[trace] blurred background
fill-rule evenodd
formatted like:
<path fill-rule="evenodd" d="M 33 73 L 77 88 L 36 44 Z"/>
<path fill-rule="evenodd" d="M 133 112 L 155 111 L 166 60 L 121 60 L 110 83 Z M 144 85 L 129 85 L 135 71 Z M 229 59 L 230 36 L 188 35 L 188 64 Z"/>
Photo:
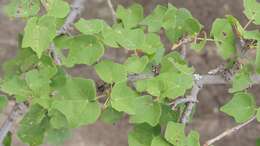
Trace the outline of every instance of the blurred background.
<path fill-rule="evenodd" d="M 207 86 L 199 93 L 199 101 L 194 118 L 191 124 L 189 124 L 189 129 L 193 129 L 198 130 L 201 134 L 201 143 L 208 139 L 214 137 L 226 129 L 236 125 L 233 119 L 222 113 L 218 109 L 231 98 L 227 91 L 229 86 L 220 86 Z M 127 6 L 135 2 L 142 4 L 144 7 L 146 15 L 158 4 L 168 5 L 166 3 L 171 3 L 179 8 L 183 7 L 189 9 L 194 16 L 199 19 L 204 26 L 204 29 L 209 33 L 212 22 L 219 17 L 223 17 L 227 14 L 230 14 L 238 18 L 243 25 L 247 24 L 247 20 L 243 13 L 243 0 L 135 0 L 112 0 L 115 7 L 120 4 Z M 127 146 L 127 132 L 131 129 L 131 125 L 127 123 L 127 119 L 126 118 L 114 125 L 109 125 L 99 122 L 93 125 L 87 126 L 74 130 L 72 137 L 65 142 L 64 146 Z M 9 59 L 15 56 L 17 49 L 17 34 L 23 30 L 24 24 L 24 20 L 12 20 L 6 17 L 3 12 L 3 7 L 9 0 L 0 0 L 0 64 Z M 208 44 L 204 52 L 199 54 L 192 51 L 189 51 L 187 56 L 189 61 L 196 69 L 197 73 L 206 73 L 211 69 L 215 68 L 223 62 L 216 54 L 216 49 L 214 44 Z M 255 122 L 240 130 L 236 135 L 234 135 L 227 137 L 214 145 L 216 146 L 255 146 L 255 141 L 260 135 L 260 125 Z M 112 23 L 112 17 L 108 6 L 106 0 L 87 0 L 84 12 L 82 13 L 82 17 L 87 18 L 100 18 L 105 20 L 109 23 Z M 92 78 L 96 79 L 95 73 L 85 66 L 79 66 L 69 71 L 72 75 Z M 106 52 L 106 56 L 113 58 L 119 61 L 123 61 L 125 56 L 123 51 L 110 49 Z M 260 104 L 260 87 L 255 86 L 250 90 L 254 93 L 258 100 L 257 103 Z M 16 139 L 15 139 L 13 146 L 26 146 Z M 0 124 L 5 117 L 5 115 L 0 115 Z M 0 68 L 0 76 L 3 76 L 3 72 Z M 9 113 L 8 108 L 4 113 Z"/>

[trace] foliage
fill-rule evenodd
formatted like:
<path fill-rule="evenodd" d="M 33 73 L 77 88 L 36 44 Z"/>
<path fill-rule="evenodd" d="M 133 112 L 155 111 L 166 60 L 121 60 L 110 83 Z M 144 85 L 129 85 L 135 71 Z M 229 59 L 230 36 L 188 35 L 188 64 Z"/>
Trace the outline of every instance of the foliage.
<path fill-rule="evenodd" d="M 260 122 L 260 108 L 256 106 L 255 97 L 246 90 L 254 83 L 251 76 L 260 73 L 260 34 L 258 30 L 246 30 L 235 17 L 218 18 L 214 21 L 209 37 L 203 30 L 203 26 L 187 9 L 177 8 L 171 4 L 158 6 L 149 14 L 145 17 L 143 7 L 137 3 L 128 7 L 118 6 L 116 10 L 117 21 L 111 26 L 101 19 L 87 19 L 80 18 L 74 25 L 78 32 L 76 36 L 56 34 L 61 24 L 67 17 L 70 10 L 69 3 L 63 0 L 12 0 L 5 8 L 6 14 L 11 17 L 21 17 L 28 21 L 20 38 L 19 52 L 16 57 L 6 62 L 3 66 L 5 74 L 0 83 L 0 91 L 12 97 L 18 102 L 24 102 L 29 106 L 29 110 L 20 122 L 17 134 L 21 141 L 33 146 L 49 143 L 54 145 L 63 143 L 65 139 L 69 137 L 71 129 L 95 123 L 98 119 L 107 123 L 115 123 L 125 115 L 129 115 L 129 122 L 134 125 L 128 136 L 129 146 L 200 146 L 199 133 L 192 130 L 185 134 L 185 124 L 179 122 L 185 108 L 185 104 L 178 105 L 175 110 L 171 109 L 171 102 L 179 97 L 187 96 L 191 89 L 196 84 L 195 71 L 177 50 L 168 50 L 161 40 L 163 35 L 168 39 L 168 43 L 175 45 L 185 40 L 191 43 L 191 47 L 197 51 L 201 51 L 209 40 L 213 40 L 217 46 L 219 55 L 230 64 L 226 69 L 235 68 L 238 63 L 240 68 L 235 72 L 232 81 L 232 87 L 228 90 L 234 97 L 219 110 L 233 117 L 237 123 L 243 123 L 255 116 Z M 103 83 L 105 89 L 101 91 L 94 80 L 80 77 L 73 77 L 65 71 L 79 64 L 86 65 L 95 71 L 97 76 Z M 260 4 L 255 0 L 244 0 L 245 14 L 251 23 L 260 24 Z M 125 49 L 129 54 L 123 63 L 110 59 L 103 59 L 104 54 L 108 48 Z M 257 54 L 255 60 L 248 60 L 243 62 L 243 52 L 249 49 L 256 49 Z M 7 98 L 0 95 L 0 111 L 7 105 Z M 242 41 L 251 42 L 240 49 L 236 44 Z M 131 76 L 139 75 L 151 75 L 147 77 L 131 80 Z M 55 63 L 53 55 L 57 55 L 61 61 L 61 65 Z M 104 104 L 100 98 L 100 91 L 106 99 Z M 6 139 L 6 146 L 11 140 L 10 133 Z M 57 54 L 50 51 L 53 46 Z"/>

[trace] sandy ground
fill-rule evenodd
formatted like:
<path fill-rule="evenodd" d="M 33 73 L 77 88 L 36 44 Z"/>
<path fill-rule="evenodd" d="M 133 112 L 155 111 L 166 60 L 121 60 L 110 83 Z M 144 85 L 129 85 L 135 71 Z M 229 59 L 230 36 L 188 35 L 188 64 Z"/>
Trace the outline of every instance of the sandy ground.
<path fill-rule="evenodd" d="M 226 101 L 230 99 L 230 95 L 227 94 L 228 86 L 207 86 L 199 93 L 199 101 L 193 122 L 188 127 L 198 130 L 201 134 L 201 140 L 202 142 L 216 135 L 225 129 L 226 129 L 235 125 L 233 120 L 224 114 L 219 112 L 218 108 L 223 105 Z M 184 7 L 189 9 L 195 17 L 197 17 L 205 27 L 208 32 L 211 25 L 215 18 L 220 17 L 224 17 L 225 14 L 231 14 L 239 18 L 244 25 L 247 21 L 243 14 L 242 0 L 138 0 L 135 1 L 145 6 L 146 13 L 150 12 L 156 4 L 164 4 L 171 3 L 179 7 Z M 131 127 L 127 122 L 127 119 L 123 119 L 118 123 L 114 125 L 109 125 L 99 122 L 93 125 L 87 126 L 74 130 L 72 138 L 68 139 L 64 145 L 67 146 L 127 146 L 127 133 Z M 0 0 L 0 64 L 6 60 L 14 56 L 17 50 L 17 43 L 16 45 L 17 34 L 23 29 L 24 25 L 23 20 L 11 20 L 4 16 L 1 10 L 7 0 Z M 236 135 L 230 136 L 215 144 L 215 146 L 255 146 L 255 139 L 260 136 L 260 125 L 255 122 L 241 130 Z M 210 45 L 203 54 L 197 54 L 193 52 L 188 52 L 188 59 L 199 73 L 205 73 L 209 70 L 215 67 L 222 62 L 216 55 L 215 48 Z M 86 9 L 83 13 L 83 18 L 101 18 L 111 23 L 111 14 L 105 0 L 89 0 L 86 4 Z M 79 66 L 69 72 L 72 74 L 78 76 L 91 77 L 95 77 L 94 72 L 84 66 Z M 107 56 L 122 60 L 122 51 L 109 50 Z M 251 90 L 256 96 L 258 101 L 258 105 L 260 105 L 260 87 L 255 87 Z M 115 0 L 113 3 L 127 5 L 133 3 L 133 0 Z M 25 146 L 16 139 L 13 145 L 16 146 Z M 0 76 L 2 75 L 2 71 L 0 68 Z M 2 114 L 0 120 L 4 118 Z"/>

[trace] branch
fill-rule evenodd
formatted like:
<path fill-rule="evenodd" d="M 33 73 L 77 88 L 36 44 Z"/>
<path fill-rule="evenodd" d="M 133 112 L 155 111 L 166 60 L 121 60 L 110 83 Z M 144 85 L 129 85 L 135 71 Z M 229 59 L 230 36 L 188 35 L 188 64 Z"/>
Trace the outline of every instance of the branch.
<path fill-rule="evenodd" d="M 244 123 L 236 126 L 230 129 L 225 130 L 224 132 L 217 136 L 211 139 L 206 142 L 205 142 L 204 146 L 209 146 L 225 137 L 230 135 L 236 132 L 250 123 L 256 119 L 256 116 L 252 117 L 251 119 Z"/>
<path fill-rule="evenodd" d="M 172 106 L 172 110 L 176 110 L 174 109 L 180 104 L 191 102 L 198 102 L 198 100 L 195 100 L 191 98 L 179 98 L 175 100 L 168 105 Z"/>
<path fill-rule="evenodd" d="M 72 5 L 71 7 L 72 7 L 71 11 L 66 19 L 66 20 L 63 26 L 58 30 L 57 34 L 58 36 L 64 34 L 68 34 L 70 29 L 71 29 L 72 25 L 76 20 L 79 16 L 84 8 L 84 2 L 87 0 L 75 0 Z M 53 42 L 50 47 L 50 54 L 54 61 L 56 65 L 61 65 L 61 60 L 59 56 L 56 51 L 55 46 L 55 45 Z"/>
<path fill-rule="evenodd" d="M 17 119 L 22 116 L 23 116 L 27 109 L 26 105 L 22 103 L 16 103 L 13 108 L 11 112 L 8 116 L 6 120 L 1 127 L 0 132 L 0 145 L 2 144 L 5 137 L 10 130 L 13 126 L 16 120 Z"/>
<path fill-rule="evenodd" d="M 203 88 L 204 85 L 209 85 L 226 84 L 230 84 L 230 80 L 226 80 L 226 77 L 225 77 L 221 75 L 202 75 L 194 74 L 195 82 L 192 89 L 191 94 L 186 97 L 193 100 L 191 101 L 196 101 L 197 99 L 198 94 L 201 88 Z M 193 108 L 196 104 L 196 102 L 189 102 L 185 111 L 182 117 L 181 121 L 183 124 L 187 124 L 189 120 L 189 118 Z M 260 84 L 260 76 L 256 74 L 255 74 L 250 77 L 252 82 L 252 85 L 256 84 Z"/>
<path fill-rule="evenodd" d="M 108 5 L 110 9 L 112 16 L 113 22 L 116 22 L 116 13 L 113 5 L 111 1 L 112 0 L 107 0 Z"/>

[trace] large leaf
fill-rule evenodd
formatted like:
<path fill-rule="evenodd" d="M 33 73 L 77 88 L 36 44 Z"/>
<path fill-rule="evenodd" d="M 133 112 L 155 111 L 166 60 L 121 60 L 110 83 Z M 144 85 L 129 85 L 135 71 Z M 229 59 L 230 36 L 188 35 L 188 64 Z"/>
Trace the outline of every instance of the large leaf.
<path fill-rule="evenodd" d="M 152 97 L 150 96 L 142 96 L 140 97 L 136 97 L 135 102 L 135 114 L 130 117 L 130 122 L 135 123 L 143 123 L 145 122 L 151 125 L 152 126 L 156 126 L 159 122 L 161 114 L 161 108 L 159 103 L 153 101 Z M 143 112 L 140 112 L 141 111 Z"/>
<path fill-rule="evenodd" d="M 33 17 L 29 19 L 25 28 L 25 29 L 22 45 L 23 48 L 31 47 L 40 59 L 43 53 L 49 46 L 51 42 L 54 38 L 56 34 L 56 29 L 55 18 L 50 16 L 42 16 L 41 18 Z"/>
<path fill-rule="evenodd" d="M 27 143 L 33 146 L 39 145 L 43 143 L 44 135 L 45 132 L 48 127 L 48 118 L 47 120 L 45 113 L 46 115 L 47 111 L 37 104 L 31 107 L 29 111 L 24 117 L 20 123 L 19 126 L 18 132 L 17 134 L 20 139 L 25 143 Z"/>
<path fill-rule="evenodd" d="M 69 48 L 69 52 L 66 58 L 64 58 L 64 64 L 69 67 L 73 67 L 76 64 L 84 64 L 91 65 L 93 64 L 101 58 L 104 53 L 104 48 L 100 41 L 95 37 L 90 35 L 79 35 L 81 36 L 77 36 L 70 39 L 68 41 L 67 47 Z"/>
<path fill-rule="evenodd" d="M 118 82 L 120 83 L 116 83 L 114 87 L 112 88 L 111 99 L 111 103 L 112 107 L 118 111 L 123 112 L 125 112 L 129 114 L 136 114 L 135 106 L 136 102 L 136 98 L 138 95 L 137 93 L 133 91 L 130 87 L 127 86 L 126 82 Z"/>
<path fill-rule="evenodd" d="M 256 104 L 255 101 L 254 97 L 250 94 L 245 92 L 239 92 L 241 93 L 236 93 L 230 101 L 220 109 L 223 113 L 224 112 L 229 115 L 235 118 L 236 122 L 241 123 L 242 123 L 250 119 L 255 113 Z"/>
<path fill-rule="evenodd" d="M 165 140 L 161 137 L 159 136 L 155 137 L 154 137 L 152 141 L 151 146 L 170 146 L 170 144 Z"/>

